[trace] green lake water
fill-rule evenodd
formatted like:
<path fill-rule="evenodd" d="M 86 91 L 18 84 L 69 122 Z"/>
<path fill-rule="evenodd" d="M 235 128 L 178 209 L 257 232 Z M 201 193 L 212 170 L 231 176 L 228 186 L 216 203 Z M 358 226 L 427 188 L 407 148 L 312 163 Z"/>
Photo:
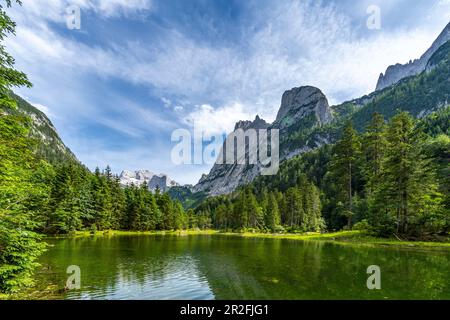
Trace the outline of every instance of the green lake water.
<path fill-rule="evenodd" d="M 414 249 L 407 249 L 345 245 L 321 242 L 306 242 L 290 240 L 245 238 L 215 235 L 203 236 L 131 236 L 101 237 L 55 240 L 47 241 L 51 246 L 41 259 L 42 269 L 38 276 L 38 284 L 42 287 L 53 283 L 63 288 L 69 275 L 65 273 L 68 266 L 73 265 L 79 266 L 81 271 L 81 289 L 69 291 L 59 297 L 67 299 L 365 299 L 450 299 L 450 250 L 423 251 Z M 368 278 L 367 267 L 377 265 L 381 270 L 381 290 L 368 290 L 366 283 Z"/>

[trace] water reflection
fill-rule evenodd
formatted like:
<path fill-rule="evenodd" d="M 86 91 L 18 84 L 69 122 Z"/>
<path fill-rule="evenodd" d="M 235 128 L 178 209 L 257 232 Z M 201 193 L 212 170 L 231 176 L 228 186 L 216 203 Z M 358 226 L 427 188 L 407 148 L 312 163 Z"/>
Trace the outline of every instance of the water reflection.
<path fill-rule="evenodd" d="M 65 295 L 65 299 L 450 299 L 450 251 L 433 251 L 425 252 L 384 248 L 375 248 L 335 245 L 330 243 L 293 241 L 272 239 L 245 239 L 238 237 L 216 236 L 191 236 L 187 237 L 163 236 L 141 236 L 135 237 L 91 238 L 51 241 L 54 246 L 42 259 L 42 263 L 51 269 L 43 279 L 43 283 L 57 280 L 62 287 L 67 277 L 64 270 L 70 265 L 78 265 L 81 269 L 82 291 L 72 291 Z M 369 265 L 380 265 L 382 273 L 382 290 L 368 290 L 366 286 L 367 275 L 366 270 Z"/>

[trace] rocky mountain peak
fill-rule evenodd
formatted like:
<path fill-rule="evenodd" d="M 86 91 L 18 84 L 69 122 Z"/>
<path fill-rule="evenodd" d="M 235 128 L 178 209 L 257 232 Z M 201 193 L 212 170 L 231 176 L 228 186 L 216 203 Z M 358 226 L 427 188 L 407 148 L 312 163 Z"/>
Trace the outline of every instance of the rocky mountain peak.
<path fill-rule="evenodd" d="M 327 99 L 320 89 L 310 86 L 301 86 L 303 87 L 294 88 L 285 92 L 283 95 L 281 105 L 274 125 L 281 128 L 289 126 L 299 121 L 309 115 L 314 114 L 318 123 L 322 124 L 329 123 L 333 119 L 330 107 Z"/>
<path fill-rule="evenodd" d="M 424 53 L 420 59 L 417 59 L 406 64 L 397 64 L 389 66 L 386 71 L 385 74 L 381 73 L 377 85 L 376 90 L 381 90 L 395 84 L 401 80 L 407 77 L 416 75 L 422 72 L 426 69 L 429 60 L 438 49 L 443 45 L 450 40 L 450 22 L 440 34 L 437 39 L 433 42 L 432 46 Z"/>
<path fill-rule="evenodd" d="M 119 178 L 120 184 L 126 186 L 134 185 L 136 186 L 140 186 L 145 183 L 147 183 L 149 189 L 153 191 L 158 189 L 164 192 L 170 188 L 176 186 L 180 185 L 174 181 L 164 174 L 155 174 L 148 170 L 141 170 L 135 171 L 123 170 Z"/>
<path fill-rule="evenodd" d="M 239 129 L 247 130 L 250 129 L 257 129 L 255 130 L 262 129 L 267 129 L 269 126 L 269 124 L 264 120 L 259 117 L 259 115 L 257 115 L 254 121 L 240 121 L 236 123 L 234 131 L 235 131 Z"/>

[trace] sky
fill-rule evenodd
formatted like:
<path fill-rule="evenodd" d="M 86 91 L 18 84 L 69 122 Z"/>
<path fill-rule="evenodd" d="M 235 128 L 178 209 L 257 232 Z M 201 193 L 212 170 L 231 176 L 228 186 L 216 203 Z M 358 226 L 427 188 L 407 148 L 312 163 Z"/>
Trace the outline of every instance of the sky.
<path fill-rule="evenodd" d="M 6 10 L 17 24 L 16 36 L 6 40 L 7 49 L 15 57 L 17 68 L 27 73 L 34 86 L 30 89 L 22 88 L 15 91 L 49 116 L 65 144 L 92 170 L 110 165 L 114 171 L 147 169 L 156 173 L 165 173 L 178 182 L 195 184 L 211 165 L 175 165 L 171 159 L 171 150 L 177 144 L 170 139 L 175 129 L 192 129 L 193 123 L 209 134 L 220 134 L 232 131 L 237 120 L 253 120 L 257 114 L 270 123 L 275 119 L 283 92 L 294 87 L 310 85 L 320 88 L 328 98 L 331 106 L 373 92 L 380 73 L 390 65 L 418 58 L 427 50 L 450 20 L 450 0 L 239 0 L 23 0 L 22 8 L 16 5 Z M 68 28 L 68 7 L 80 9 L 80 29 Z M 373 13 L 373 5 L 380 9 L 380 29 L 368 28 L 367 22 Z"/>

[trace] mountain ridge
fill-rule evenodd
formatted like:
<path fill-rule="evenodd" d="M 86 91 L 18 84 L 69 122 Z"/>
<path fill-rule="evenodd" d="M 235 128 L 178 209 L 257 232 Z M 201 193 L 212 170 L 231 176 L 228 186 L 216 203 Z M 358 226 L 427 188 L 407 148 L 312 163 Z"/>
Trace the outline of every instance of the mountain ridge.
<path fill-rule="evenodd" d="M 254 121 L 240 121 L 235 125 L 235 130 L 240 129 L 248 130 L 249 129 L 276 129 L 280 130 L 280 135 L 288 136 L 290 132 L 305 130 L 331 122 L 333 115 L 327 99 L 320 89 L 310 86 L 302 86 L 286 91 L 283 95 L 279 112 L 276 120 L 271 125 L 257 116 Z M 233 191 L 239 186 L 243 184 L 249 183 L 260 174 L 261 164 L 250 164 L 246 165 L 238 164 L 215 164 L 213 167 L 208 175 L 204 175 L 193 189 L 194 192 L 204 192 L 214 195 L 226 194 Z M 283 160 L 293 155 L 281 152 L 280 156 Z M 297 127 L 300 123 L 301 128 Z"/>
<path fill-rule="evenodd" d="M 368 120 L 374 112 L 378 112 L 389 118 L 395 114 L 396 110 L 408 111 L 414 116 L 420 118 L 449 104 L 450 98 L 450 41 L 442 43 L 442 39 L 450 38 L 450 22 L 433 44 L 441 44 L 438 48 L 431 47 L 422 57 L 429 57 L 420 73 L 408 76 L 387 87 L 375 91 L 362 97 L 351 100 L 335 106 L 329 106 L 326 96 L 317 88 L 310 86 L 305 86 L 288 90 L 283 94 L 282 101 L 276 120 L 270 125 L 270 129 L 280 129 L 280 160 L 283 161 L 313 150 L 327 144 L 333 143 L 340 136 L 340 129 L 347 120 L 352 119 L 359 130 L 363 129 Z M 213 196 L 230 193 L 240 186 L 251 182 L 258 174 L 258 167 L 253 165 L 219 165 L 215 164 L 208 175 L 204 175 L 193 189 L 194 192 L 203 192 Z M 236 174 L 244 174 L 244 178 Z"/>
<path fill-rule="evenodd" d="M 123 170 L 119 177 L 119 183 L 123 186 L 132 186 L 130 185 L 140 186 L 147 182 L 148 189 L 152 191 L 156 191 L 158 189 L 164 192 L 173 187 L 180 186 L 179 184 L 170 178 L 165 174 L 156 174 L 148 170 L 139 170 L 135 171 Z"/>
<path fill-rule="evenodd" d="M 385 74 L 381 73 L 376 87 L 376 91 L 381 90 L 397 83 L 401 80 L 407 77 L 416 75 L 420 73 L 426 69 L 428 61 L 435 52 L 443 45 L 450 40 L 450 22 L 444 29 L 433 43 L 431 47 L 419 58 L 406 64 L 397 64 L 389 66 L 385 72 Z"/>
<path fill-rule="evenodd" d="M 60 137 L 58 132 L 52 122 L 45 113 L 41 111 L 31 104 L 16 94 L 12 93 L 11 95 L 17 103 L 17 108 L 6 111 L 9 114 L 26 116 L 31 119 L 30 132 L 31 137 L 37 140 L 37 155 L 52 164 L 57 164 L 68 161 L 72 161 L 80 164 L 80 163 L 75 155 L 64 143 Z"/>

